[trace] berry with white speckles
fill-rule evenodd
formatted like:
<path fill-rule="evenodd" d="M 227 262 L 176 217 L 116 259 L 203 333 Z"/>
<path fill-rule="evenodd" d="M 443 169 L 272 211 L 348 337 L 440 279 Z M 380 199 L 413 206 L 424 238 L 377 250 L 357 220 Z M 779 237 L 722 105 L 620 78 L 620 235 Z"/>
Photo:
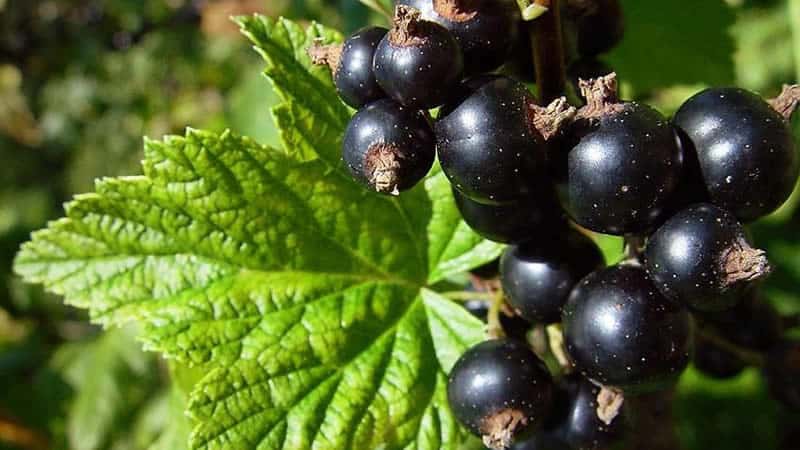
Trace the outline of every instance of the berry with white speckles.
<path fill-rule="evenodd" d="M 563 328 L 567 352 L 578 370 L 586 376 L 602 384 L 621 388 L 628 392 L 644 392 L 662 389 L 676 381 L 689 362 L 691 350 L 691 330 L 689 313 L 685 308 L 661 295 L 642 268 L 628 265 L 618 265 L 594 273 L 583 279 L 572 292 L 563 312 Z"/>
<path fill-rule="evenodd" d="M 685 134 L 690 145 L 688 150 L 696 152 L 705 185 L 713 203 L 730 211 L 740 220 L 748 222 L 757 219 L 777 209 L 787 200 L 793 189 L 800 173 L 800 164 L 788 120 L 759 96 L 745 90 L 736 88 L 715 88 L 705 90 L 691 98 L 681 106 L 674 119 L 675 123 Z"/>
<path fill-rule="evenodd" d="M 449 404 L 458 421 L 475 435 L 480 436 L 489 448 L 500 449 L 508 448 L 515 440 L 523 439 L 539 427 L 547 419 L 553 394 L 553 381 L 545 365 L 528 347 L 524 342 L 508 339 L 497 339 L 483 342 L 467 350 L 456 363 L 450 373 L 447 390 Z"/>
<path fill-rule="evenodd" d="M 401 5 L 397 7 L 392 29 L 379 43 L 374 55 L 373 70 L 378 83 L 389 96 L 406 106 L 422 109 L 429 109 L 439 106 L 445 101 L 451 90 L 460 80 L 463 70 L 463 58 L 461 50 L 454 37 L 443 27 L 433 22 L 422 20 L 419 10 Z"/>

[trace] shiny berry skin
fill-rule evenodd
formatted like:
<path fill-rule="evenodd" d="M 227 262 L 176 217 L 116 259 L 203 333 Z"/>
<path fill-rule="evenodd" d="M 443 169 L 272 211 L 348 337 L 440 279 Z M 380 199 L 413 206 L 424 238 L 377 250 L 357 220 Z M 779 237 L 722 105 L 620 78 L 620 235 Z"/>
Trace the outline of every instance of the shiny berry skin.
<path fill-rule="evenodd" d="M 769 266 L 763 251 L 753 249 L 747 241 L 744 230 L 731 213 L 710 204 L 697 204 L 683 210 L 668 220 L 651 236 L 644 254 L 648 274 L 661 292 L 670 299 L 683 302 L 693 309 L 703 311 L 719 311 L 730 308 L 738 301 L 753 282 L 769 274 Z"/>
<path fill-rule="evenodd" d="M 463 70 L 463 59 L 461 49 L 453 36 L 442 25 L 419 19 L 419 10 L 398 5 L 393 28 L 381 41 L 376 49 L 373 62 L 373 71 L 378 83 L 389 96 L 405 106 L 421 109 L 430 109 L 441 105 L 446 99 L 449 92 L 460 80 Z"/>
<path fill-rule="evenodd" d="M 632 102 L 615 105 L 614 109 L 595 119 L 578 122 L 567 138 L 572 147 L 567 154 L 566 177 L 560 182 L 560 191 L 565 209 L 579 225 L 597 232 L 616 235 L 645 232 L 655 224 L 680 180 L 683 159 L 676 134 L 665 118 L 649 106 Z"/>
<path fill-rule="evenodd" d="M 685 133 L 697 154 L 704 181 L 713 203 L 732 212 L 739 219 L 746 222 L 754 220 L 775 210 L 784 203 L 792 192 L 800 172 L 800 163 L 788 122 L 764 100 L 751 92 L 735 88 L 713 88 L 701 92 L 684 103 L 674 117 L 675 125 Z"/>
<path fill-rule="evenodd" d="M 448 382 L 448 399 L 451 409 L 459 422 L 475 435 L 483 436 L 485 445 L 494 448 L 505 448 L 514 441 L 530 434 L 546 420 L 550 408 L 553 391 L 553 381 L 543 362 L 523 342 L 510 339 L 496 339 L 480 343 L 466 351 L 451 370 Z"/>
<path fill-rule="evenodd" d="M 422 112 L 404 107 L 386 98 L 370 104 L 355 114 L 346 128 L 343 146 L 343 158 L 355 180 L 380 193 L 393 194 L 409 189 L 422 180 L 431 168 L 435 157 L 435 138 L 427 119 Z"/>
<path fill-rule="evenodd" d="M 579 371 L 584 375 L 607 386 L 613 386 L 634 392 L 645 392 L 664 388 L 676 380 L 689 363 L 692 340 L 689 314 L 682 306 L 663 297 L 648 278 L 645 271 L 639 267 L 620 265 L 598 271 L 583 279 L 573 291 L 563 311 L 563 329 L 567 352 Z"/>
<path fill-rule="evenodd" d="M 368 27 L 357 32 L 348 38 L 343 45 L 338 67 L 334 72 L 334 81 L 338 94 L 345 103 L 354 108 L 360 108 L 370 103 L 386 97 L 386 95 L 377 83 L 372 68 L 374 53 L 377 46 L 387 33 L 387 29 L 380 27 Z"/>
<path fill-rule="evenodd" d="M 771 396 L 792 410 L 800 411 L 800 341 L 788 341 L 779 345 L 770 351 L 764 371 Z"/>
<path fill-rule="evenodd" d="M 745 369 L 746 365 L 734 354 L 722 348 L 717 346 L 712 342 L 698 335 L 695 341 L 693 360 L 694 367 L 707 376 L 718 379 L 729 379 L 737 376 Z"/>
<path fill-rule="evenodd" d="M 459 43 L 464 55 L 465 74 L 473 74 L 492 71 L 501 65 L 506 59 L 518 36 L 520 16 L 517 3 L 511 0 L 399 0 L 397 4 L 403 4 L 420 10 L 423 19 L 435 22 L 447 28 Z"/>
<path fill-rule="evenodd" d="M 568 227 L 567 222 L 560 210 L 555 194 L 549 193 L 545 194 L 540 197 L 530 196 L 504 204 L 496 205 L 489 205 L 476 202 L 466 197 L 453 188 L 453 195 L 459 211 L 465 222 L 477 233 L 488 240 L 509 244 L 521 243 L 536 236 L 549 235 Z"/>
<path fill-rule="evenodd" d="M 572 376 L 567 381 L 570 393 L 568 411 L 565 421 L 560 426 L 561 433 L 565 441 L 575 450 L 599 450 L 609 448 L 621 439 L 625 428 L 623 415 L 624 403 L 617 416 L 608 424 L 600 420 L 597 413 L 598 405 L 597 397 L 602 388 L 580 377 Z"/>
<path fill-rule="evenodd" d="M 435 125 L 438 155 L 443 170 L 450 181 L 461 193 L 479 203 L 496 204 L 507 202 L 532 194 L 533 182 L 539 172 L 543 170 L 545 153 L 544 140 L 531 122 L 530 105 L 534 104 L 532 96 L 524 85 L 512 79 L 504 77 L 492 77 L 475 89 L 461 101 L 445 105 Z"/>
<path fill-rule="evenodd" d="M 501 260 L 501 279 L 504 292 L 510 305 L 523 317 L 532 322 L 548 324 L 559 322 L 561 318 L 561 311 L 572 289 L 583 277 L 605 265 L 604 258 L 600 250 L 591 238 L 575 230 L 565 228 L 565 232 L 551 238 L 531 240 L 525 243 L 507 248 Z"/>

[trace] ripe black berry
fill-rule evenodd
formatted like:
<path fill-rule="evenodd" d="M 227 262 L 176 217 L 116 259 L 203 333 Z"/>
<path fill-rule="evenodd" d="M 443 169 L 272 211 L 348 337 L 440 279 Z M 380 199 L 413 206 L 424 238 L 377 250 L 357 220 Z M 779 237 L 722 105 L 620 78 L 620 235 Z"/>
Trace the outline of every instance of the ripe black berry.
<path fill-rule="evenodd" d="M 615 266 L 591 274 L 579 283 L 573 291 L 563 311 L 564 336 L 568 354 L 582 374 L 603 384 L 639 392 L 659 389 L 674 382 L 689 362 L 691 345 L 690 317 L 685 309 L 661 295 L 641 268 L 632 266 Z"/>
<path fill-rule="evenodd" d="M 395 194 L 412 187 L 424 177 L 430 169 L 435 158 L 435 138 L 424 113 L 404 107 L 388 99 L 384 99 L 371 104 L 354 115 L 345 132 L 343 148 L 343 158 L 351 173 L 358 181 L 376 191 L 385 194 Z"/>
<path fill-rule="evenodd" d="M 373 60 L 376 47 L 389 31 L 383 27 L 367 27 L 350 36 L 342 45 L 321 46 L 315 45 L 308 50 L 314 64 L 328 64 L 332 71 L 334 81 L 338 94 L 345 103 L 354 108 L 359 108 L 387 96 L 378 84 L 373 72 Z"/>
<path fill-rule="evenodd" d="M 465 73 L 472 74 L 494 70 L 504 62 L 518 34 L 519 9 L 515 1 L 509 0 L 399 0 L 398 4 L 406 5 L 420 10 L 423 19 L 435 22 L 447 28 L 458 42 L 464 53 Z"/>
<path fill-rule="evenodd" d="M 580 377 L 571 377 L 567 380 L 569 392 L 569 406 L 565 422 L 560 427 L 562 435 L 567 443 L 575 450 L 599 450 L 609 448 L 622 438 L 624 431 L 623 404 L 613 404 L 613 399 L 607 398 L 621 394 L 607 392 L 608 396 L 601 395 L 601 388 L 591 382 Z M 601 420 L 598 413 L 605 408 L 614 410 L 601 412 L 608 416 Z M 598 395 L 607 403 L 602 405 L 598 401 Z"/>
<path fill-rule="evenodd" d="M 476 202 L 466 197 L 453 188 L 453 195 L 457 206 L 465 222 L 476 232 L 483 237 L 492 241 L 510 244 L 523 242 L 536 236 L 549 235 L 568 226 L 561 211 L 554 193 L 544 193 L 540 196 L 533 195 L 500 205 L 489 205 Z"/>
<path fill-rule="evenodd" d="M 729 212 L 710 204 L 698 204 L 681 211 L 666 222 L 651 236 L 645 251 L 645 258 L 648 274 L 661 292 L 670 299 L 683 302 L 694 309 L 704 311 L 719 311 L 732 307 L 751 284 L 767 275 L 770 269 L 763 251 L 752 248 L 746 239 L 744 229 Z"/>
<path fill-rule="evenodd" d="M 800 411 L 800 341 L 789 341 L 783 343 L 769 352 L 765 369 L 765 373 L 768 385 L 771 393 L 774 398 L 793 410 Z"/>
<path fill-rule="evenodd" d="M 550 409 L 553 386 L 553 381 L 543 362 L 522 342 L 508 339 L 499 339 L 483 342 L 473 347 L 463 354 L 451 371 L 448 383 L 448 398 L 451 409 L 460 423 L 477 436 L 481 436 L 488 447 L 498 449 L 509 447 L 516 439 L 525 437 L 544 422 Z"/>
<path fill-rule="evenodd" d="M 418 10 L 401 5 L 397 6 L 393 27 L 378 45 L 374 55 L 373 70 L 378 83 L 389 96 L 406 106 L 422 109 L 428 109 L 438 106 L 444 102 L 450 90 L 458 83 L 463 71 L 463 59 L 460 47 L 453 36 L 443 27 L 433 22 L 422 20 Z"/>
<path fill-rule="evenodd" d="M 578 224 L 597 232 L 612 234 L 638 233 L 648 230 L 655 222 L 675 189 L 680 178 L 683 160 L 675 132 L 664 117 L 652 108 L 638 103 L 616 103 L 616 79 L 613 75 L 582 82 L 581 88 L 588 104 L 579 110 L 576 122 L 567 133 L 566 144 L 568 151 L 560 186 L 564 208 Z"/>
<path fill-rule="evenodd" d="M 501 277 L 503 288 L 509 303 L 521 316 L 534 323 L 553 323 L 561 321 L 561 311 L 572 289 L 584 276 L 604 266 L 604 257 L 594 241 L 580 232 L 569 229 L 559 235 L 546 239 L 534 239 L 522 244 L 507 248 L 501 260 Z"/>
<path fill-rule="evenodd" d="M 696 151 L 705 184 L 714 203 L 730 211 L 739 219 L 745 221 L 754 220 L 777 209 L 791 194 L 800 172 L 800 166 L 788 121 L 760 97 L 745 90 L 733 88 L 715 88 L 705 90 L 688 100 L 677 112 L 674 119 L 676 126 L 683 130 Z"/>
<path fill-rule="evenodd" d="M 481 77 L 461 85 L 458 93 L 469 92 L 456 101 L 445 105 L 435 126 L 437 138 L 437 151 L 443 170 L 451 182 L 461 193 L 477 202 L 489 204 L 508 202 L 531 194 L 537 174 L 543 170 L 545 153 L 544 139 L 534 123 L 536 115 L 532 96 L 523 84 L 506 77 Z"/>
<path fill-rule="evenodd" d="M 744 370 L 746 366 L 738 356 L 716 345 L 712 342 L 698 334 L 695 340 L 693 363 L 696 368 L 701 372 L 711 377 L 719 379 L 725 379 L 732 378 L 740 374 Z"/>

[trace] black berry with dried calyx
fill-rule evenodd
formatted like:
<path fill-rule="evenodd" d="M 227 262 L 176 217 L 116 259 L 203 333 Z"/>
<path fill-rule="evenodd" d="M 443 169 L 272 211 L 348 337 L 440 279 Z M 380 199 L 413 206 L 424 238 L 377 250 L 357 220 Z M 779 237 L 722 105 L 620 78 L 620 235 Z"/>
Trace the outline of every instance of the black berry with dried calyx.
<path fill-rule="evenodd" d="M 476 202 L 486 204 L 503 204 L 531 195 L 545 172 L 546 140 L 558 132 L 561 126 L 572 118 L 574 111 L 562 97 L 547 108 L 537 106 L 531 94 L 523 84 L 508 77 L 482 76 L 465 81 L 454 92 L 451 99 L 444 105 L 435 126 L 437 138 L 437 150 L 442 169 L 452 184 L 465 196 Z"/>
<path fill-rule="evenodd" d="M 361 108 L 367 104 L 387 96 L 378 84 L 373 72 L 372 66 L 376 47 L 388 32 L 387 28 L 377 27 L 367 27 L 353 34 L 340 45 L 321 45 L 317 42 L 309 48 L 308 52 L 314 63 L 320 65 L 328 65 L 331 69 L 334 81 L 338 94 L 345 103 L 354 108 Z"/>
<path fill-rule="evenodd" d="M 788 120 L 795 109 L 800 98 L 800 86 L 787 86 L 779 97 L 769 102 L 746 90 L 735 88 L 714 88 L 703 91 L 686 101 L 677 112 L 674 119 L 675 125 L 683 131 L 697 156 L 703 180 L 713 203 L 730 211 L 740 220 L 747 222 L 757 219 L 777 209 L 787 200 L 794 188 L 800 173 L 800 162 Z"/>
<path fill-rule="evenodd" d="M 456 363 L 450 373 L 447 390 L 449 404 L 458 421 L 474 434 L 481 437 L 486 446 L 493 449 L 507 449 L 511 444 L 528 436 L 544 423 L 549 413 L 554 388 L 553 381 L 543 362 L 523 342 L 510 339 L 497 339 L 483 342 L 466 351 Z"/>
<path fill-rule="evenodd" d="M 579 82 L 587 104 L 578 110 L 574 123 L 568 128 L 562 147 L 564 152 L 554 164 L 559 175 L 559 189 L 565 209 L 578 224 L 593 231 L 618 235 L 643 232 L 653 227 L 678 185 L 683 163 L 683 158 L 676 136 L 669 122 L 658 112 L 646 105 L 634 102 L 618 102 L 616 74 Z"/>
<path fill-rule="evenodd" d="M 465 73 L 474 74 L 494 70 L 504 62 L 517 38 L 519 31 L 520 16 L 518 4 L 512 0 L 399 0 L 398 4 L 406 5 L 420 10 L 423 19 L 435 22 L 447 28 L 453 35 L 461 47 L 464 55 Z"/>
<path fill-rule="evenodd" d="M 461 50 L 457 42 L 447 29 L 436 23 L 423 20 L 419 10 L 403 5 L 397 5 L 392 28 L 381 41 L 376 49 L 373 61 L 373 71 L 380 87 L 392 98 L 406 106 L 421 109 L 429 109 L 441 105 L 446 99 L 449 92 L 460 80 L 463 70 L 463 58 Z"/>
<path fill-rule="evenodd" d="M 693 309 L 703 311 L 720 311 L 734 306 L 752 284 L 769 274 L 770 267 L 764 251 L 753 248 L 748 242 L 743 228 L 732 214 L 718 207 L 708 204 L 697 204 L 683 210 L 668 220 L 651 236 L 645 251 L 646 267 L 649 275 L 662 294 L 674 300 L 682 302 Z"/>
<path fill-rule="evenodd" d="M 343 147 L 343 159 L 354 178 L 371 189 L 380 193 L 395 195 L 416 185 L 429 172 L 435 158 L 435 138 L 427 118 L 423 112 L 405 107 L 389 99 L 384 99 L 370 104 L 353 116 L 345 132 Z"/>

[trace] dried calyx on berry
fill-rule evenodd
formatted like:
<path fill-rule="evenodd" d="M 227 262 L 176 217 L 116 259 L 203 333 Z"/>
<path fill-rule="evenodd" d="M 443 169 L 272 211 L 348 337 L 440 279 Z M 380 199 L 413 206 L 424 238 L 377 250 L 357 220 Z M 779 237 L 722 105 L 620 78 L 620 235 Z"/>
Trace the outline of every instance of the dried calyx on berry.
<path fill-rule="evenodd" d="M 581 92 L 586 99 L 586 105 L 579 109 L 560 146 L 563 150 L 554 165 L 563 205 L 572 218 L 583 227 L 599 232 L 618 235 L 644 232 L 652 228 L 680 181 L 683 158 L 673 130 L 666 118 L 649 106 L 635 102 L 620 102 L 617 97 L 616 75 L 612 73 L 604 77 L 580 81 Z"/>
<path fill-rule="evenodd" d="M 419 10 L 403 5 L 397 5 L 391 30 L 381 41 L 376 49 L 373 62 L 373 71 L 378 83 L 389 96 L 406 106 L 422 109 L 434 108 L 442 104 L 450 91 L 460 80 L 463 70 L 463 58 L 461 50 L 454 37 L 441 25 L 423 19 Z"/>
<path fill-rule="evenodd" d="M 533 189 L 537 188 L 536 180 L 543 177 L 545 170 L 545 140 L 558 134 L 562 127 L 574 116 L 575 111 L 562 97 L 547 107 L 540 107 L 536 105 L 532 96 L 524 85 L 508 77 L 494 76 L 479 76 L 462 83 L 442 109 L 435 126 L 437 138 L 437 152 L 444 172 L 452 184 L 465 196 L 476 202 L 495 205 L 514 201 L 533 194 Z"/>
<path fill-rule="evenodd" d="M 395 195 L 414 186 L 428 173 L 435 159 L 435 138 L 427 118 L 423 112 L 404 107 L 388 98 L 371 104 L 354 115 L 345 131 L 343 146 L 343 158 L 349 170 L 357 181 L 380 193 Z"/>
<path fill-rule="evenodd" d="M 519 34 L 520 13 L 517 3 L 512 0 L 401 0 L 397 3 L 419 9 L 423 19 L 435 22 L 447 28 L 458 42 L 463 52 L 465 65 L 465 73 L 472 74 L 491 71 L 500 66 L 506 59 Z"/>
<path fill-rule="evenodd" d="M 481 437 L 486 446 L 493 449 L 507 449 L 514 442 L 528 436 L 546 420 L 550 409 L 553 393 L 553 381 L 545 365 L 524 342 L 508 339 L 495 339 L 480 343 L 466 351 L 458 360 L 450 373 L 447 389 L 448 401 L 457 420 L 474 434 Z"/>
<path fill-rule="evenodd" d="M 307 51 L 313 63 L 319 65 L 326 65 L 330 67 L 338 94 L 345 103 L 354 108 L 360 108 L 371 102 L 384 98 L 386 95 L 377 83 L 372 68 L 372 64 L 376 47 L 387 33 L 387 29 L 380 27 L 368 27 L 357 32 L 345 40 L 343 44 L 322 45 L 317 39 Z"/>
<path fill-rule="evenodd" d="M 648 273 L 662 294 L 671 299 L 682 302 L 695 310 L 706 311 L 720 311 L 734 306 L 752 284 L 768 275 L 770 267 L 764 251 L 753 248 L 747 241 L 744 229 L 729 212 L 709 204 L 698 204 L 683 210 L 668 220 L 651 236 L 645 251 L 645 260 Z"/>

